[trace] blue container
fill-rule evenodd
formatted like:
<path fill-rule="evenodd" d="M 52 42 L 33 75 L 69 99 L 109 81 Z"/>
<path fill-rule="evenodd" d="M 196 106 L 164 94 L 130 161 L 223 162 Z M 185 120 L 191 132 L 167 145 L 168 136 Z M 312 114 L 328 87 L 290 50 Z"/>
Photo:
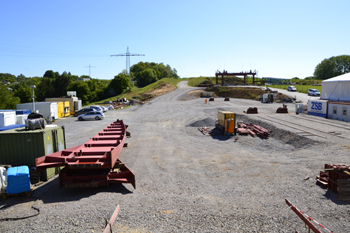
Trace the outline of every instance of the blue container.
<path fill-rule="evenodd" d="M 20 166 L 18 167 L 12 167 L 7 169 L 7 182 L 6 193 L 9 194 L 16 194 L 30 191 L 30 179 L 29 170 L 28 166 Z"/>
<path fill-rule="evenodd" d="M 31 113 L 31 109 L 26 109 L 22 110 L 16 110 L 16 115 L 27 115 Z"/>

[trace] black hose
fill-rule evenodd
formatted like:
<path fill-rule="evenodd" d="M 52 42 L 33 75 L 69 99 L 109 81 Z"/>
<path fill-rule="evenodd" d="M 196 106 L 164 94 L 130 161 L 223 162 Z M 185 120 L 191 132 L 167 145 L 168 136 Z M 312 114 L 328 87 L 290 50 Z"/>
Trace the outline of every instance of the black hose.
<path fill-rule="evenodd" d="M 25 219 L 29 218 L 34 217 L 40 214 L 40 209 L 36 207 L 34 207 L 34 206 L 36 202 L 36 200 L 32 206 L 30 207 L 38 212 L 34 214 L 33 215 L 21 217 L 11 218 L 4 218 L 0 219 L 0 221 L 13 221 Z"/>

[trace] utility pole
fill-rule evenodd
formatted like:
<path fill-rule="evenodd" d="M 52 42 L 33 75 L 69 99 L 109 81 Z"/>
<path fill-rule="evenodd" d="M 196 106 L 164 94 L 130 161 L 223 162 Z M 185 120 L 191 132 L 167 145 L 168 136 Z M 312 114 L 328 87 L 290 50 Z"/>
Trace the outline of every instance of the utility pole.
<path fill-rule="evenodd" d="M 143 54 L 134 54 L 129 52 L 129 47 L 127 47 L 127 52 L 125 54 L 121 54 L 111 55 L 112 56 L 126 56 L 126 70 L 130 76 L 130 56 L 146 56 Z"/>
<path fill-rule="evenodd" d="M 91 75 L 91 68 L 95 68 L 95 66 L 91 66 L 89 63 L 89 66 L 85 66 L 85 67 L 89 67 L 89 77 L 92 78 Z"/>

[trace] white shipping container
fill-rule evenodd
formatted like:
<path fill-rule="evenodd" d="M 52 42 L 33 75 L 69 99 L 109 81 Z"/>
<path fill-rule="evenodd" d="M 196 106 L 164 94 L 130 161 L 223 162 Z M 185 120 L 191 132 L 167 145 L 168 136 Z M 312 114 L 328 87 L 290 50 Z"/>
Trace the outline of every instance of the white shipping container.
<path fill-rule="evenodd" d="M 16 124 L 25 124 L 25 120 L 28 118 L 28 114 L 24 114 L 26 115 L 16 115 Z"/>
<path fill-rule="evenodd" d="M 339 120 L 347 122 L 350 122 L 350 104 L 347 102 L 329 102 L 328 105 L 328 114 L 327 118 L 332 119 Z"/>
<path fill-rule="evenodd" d="M 35 105 L 35 111 L 39 111 L 40 115 L 41 113 L 45 119 L 49 119 L 51 117 L 55 119 L 58 119 L 58 109 L 57 102 L 36 102 Z M 33 113 L 34 112 L 33 105 L 33 103 L 26 103 L 22 104 L 17 104 L 17 108 L 18 110 L 23 109 L 31 109 Z"/>
<path fill-rule="evenodd" d="M 0 109 L 0 127 L 3 127 L 16 124 L 16 113 L 15 111 L 5 110 L 1 111 Z"/>

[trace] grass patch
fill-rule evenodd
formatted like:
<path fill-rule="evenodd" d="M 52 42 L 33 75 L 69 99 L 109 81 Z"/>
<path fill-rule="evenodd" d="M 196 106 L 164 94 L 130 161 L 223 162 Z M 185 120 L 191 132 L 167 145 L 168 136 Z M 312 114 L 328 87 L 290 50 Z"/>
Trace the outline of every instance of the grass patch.
<path fill-rule="evenodd" d="M 91 103 L 87 106 L 93 105 L 97 105 L 102 103 L 106 101 L 114 101 L 118 98 L 125 98 L 129 100 L 133 98 L 131 97 L 141 97 L 141 94 L 150 91 L 163 84 L 168 83 L 172 84 L 176 89 L 178 83 L 184 80 L 180 79 L 168 78 L 164 78 L 160 80 L 159 80 L 156 82 L 142 88 L 134 87 L 129 91 L 125 93 L 96 102 Z"/>
<path fill-rule="evenodd" d="M 183 79 L 180 81 L 188 81 L 187 85 L 192 87 L 196 87 L 200 84 L 207 81 L 209 79 L 214 85 L 216 82 L 216 78 L 214 77 L 192 77 L 187 79 Z"/>

